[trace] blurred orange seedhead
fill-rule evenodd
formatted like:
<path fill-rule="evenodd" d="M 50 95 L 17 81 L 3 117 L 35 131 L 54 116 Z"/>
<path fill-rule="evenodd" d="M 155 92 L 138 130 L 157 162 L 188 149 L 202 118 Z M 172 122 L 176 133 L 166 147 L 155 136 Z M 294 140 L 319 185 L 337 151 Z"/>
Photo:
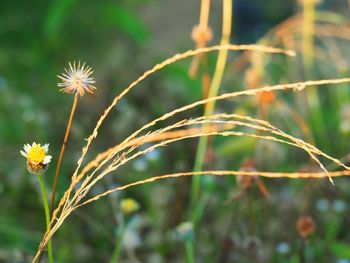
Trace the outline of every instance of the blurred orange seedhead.
<path fill-rule="evenodd" d="M 299 234 L 303 239 L 306 239 L 316 231 L 316 225 L 314 221 L 311 216 L 302 216 L 298 219 L 297 224 L 297 226 L 296 227 Z"/>
<path fill-rule="evenodd" d="M 198 26 L 194 26 L 191 35 L 192 40 L 197 43 L 201 43 L 204 45 L 212 39 L 213 35 L 212 30 L 208 27 L 204 28 L 197 25 Z"/>

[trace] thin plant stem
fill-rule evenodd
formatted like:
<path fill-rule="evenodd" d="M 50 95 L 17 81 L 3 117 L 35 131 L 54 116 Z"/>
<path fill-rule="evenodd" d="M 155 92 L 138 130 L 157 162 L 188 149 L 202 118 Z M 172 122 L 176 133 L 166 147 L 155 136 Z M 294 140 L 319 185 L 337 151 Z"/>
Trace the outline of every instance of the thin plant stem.
<path fill-rule="evenodd" d="M 121 251 L 123 240 L 124 235 L 126 228 L 125 223 L 124 225 L 124 221 L 122 218 L 121 222 L 117 235 L 115 246 L 111 257 L 109 261 L 109 263 L 117 263 L 119 259 L 119 256 Z"/>
<path fill-rule="evenodd" d="M 42 199 L 44 206 L 46 223 L 47 231 L 50 231 L 50 220 L 51 222 L 50 216 L 50 212 L 47 197 L 45 186 L 43 181 L 42 174 L 38 174 L 38 180 L 40 185 L 42 197 Z M 52 241 L 50 240 L 49 239 L 48 246 L 48 250 L 49 262 L 52 263 L 54 262 L 53 257 Z"/>
<path fill-rule="evenodd" d="M 227 51 L 221 50 L 219 52 L 216 66 L 213 78 L 210 87 L 208 98 L 217 96 L 221 83 L 225 68 L 227 57 Z M 232 21 L 232 0 L 223 0 L 223 14 L 222 35 L 221 39 L 220 44 L 223 45 L 229 44 L 230 40 Z M 195 229 L 196 221 L 199 209 L 201 207 L 197 202 L 199 198 L 201 179 L 203 179 L 199 176 L 194 176 L 192 180 L 191 193 L 191 219 L 194 225 L 194 231 Z M 203 136 L 205 137 L 200 137 L 198 145 L 197 150 L 193 172 L 201 171 L 203 167 L 205 156 L 208 144 L 208 136 Z M 193 240 L 186 242 L 186 259 L 187 263 L 191 263 L 195 262 L 194 248 L 194 244 Z M 205 104 L 205 111 L 204 116 L 208 116 L 212 114 L 214 110 L 215 106 L 215 101 L 212 101 Z M 207 125 L 203 125 L 204 130 Z"/>
<path fill-rule="evenodd" d="M 206 31 L 208 30 L 208 26 L 210 10 L 210 4 L 211 0 L 202 0 L 201 3 L 199 25 L 198 25 L 201 30 Z M 199 54 L 194 57 L 191 65 L 189 70 L 189 74 L 192 78 L 193 77 L 195 76 L 198 68 L 198 65 L 202 57 L 206 55 L 202 54 Z M 196 42 L 196 48 L 201 48 L 206 46 L 206 41 L 202 39 L 198 39 Z"/>
<path fill-rule="evenodd" d="M 191 241 L 187 241 L 185 242 L 186 256 L 186 263 L 195 263 L 194 250 L 193 245 Z"/>
<path fill-rule="evenodd" d="M 202 0 L 201 3 L 200 18 L 199 25 L 206 28 L 208 25 L 209 16 L 210 12 L 210 0 Z"/>
<path fill-rule="evenodd" d="M 314 45 L 314 31 L 315 9 L 315 5 L 314 0 L 304 0 L 303 3 L 303 33 L 302 44 L 303 60 L 304 64 L 307 69 L 312 69 L 313 65 Z"/>
<path fill-rule="evenodd" d="M 302 42 L 302 47 L 303 61 L 305 73 L 306 78 L 309 79 L 313 78 L 314 60 L 314 50 L 315 18 L 315 0 L 304 0 L 303 3 L 303 19 Z M 322 112 L 322 108 L 319 96 L 318 91 L 315 86 L 307 90 L 307 94 L 306 98 L 309 110 L 310 120 L 316 130 L 321 133 L 322 138 L 327 138 L 327 133 L 323 115 Z M 329 150 L 331 146 L 326 142 L 329 140 L 321 140 Z"/>
<path fill-rule="evenodd" d="M 227 51 L 221 50 L 219 53 L 215 71 L 213 79 L 211 85 L 208 98 L 215 97 L 218 93 L 224 71 L 227 58 Z M 225 45 L 229 43 L 230 34 L 231 30 L 232 14 L 232 1 L 228 0 L 223 0 L 223 25 L 222 34 L 221 45 Z M 208 137 L 201 137 L 198 144 L 196 157 L 193 171 L 202 171 L 208 141 Z M 197 176 L 193 177 L 191 193 L 191 202 L 192 212 L 195 212 L 194 207 L 198 199 L 199 194 L 200 190 L 200 184 L 201 178 Z M 209 101 L 205 106 L 205 116 L 209 116 L 213 113 L 215 106 L 215 101 Z M 195 213 L 191 216 L 194 217 Z"/>
<path fill-rule="evenodd" d="M 300 246 L 299 255 L 300 263 L 305 263 L 306 261 L 305 253 L 306 243 L 304 239 L 301 239 L 300 242 Z"/>
<path fill-rule="evenodd" d="M 73 118 L 76 108 L 78 100 L 78 93 L 76 93 L 72 107 L 68 123 L 66 130 L 64 140 L 61 149 L 57 165 L 56 169 L 55 176 L 52 193 L 51 200 L 51 204 L 50 209 L 51 215 L 52 213 L 54 208 L 54 204 L 56 191 L 59 174 L 61 163 L 64 153 L 66 144 L 68 139 L 72 122 Z"/>

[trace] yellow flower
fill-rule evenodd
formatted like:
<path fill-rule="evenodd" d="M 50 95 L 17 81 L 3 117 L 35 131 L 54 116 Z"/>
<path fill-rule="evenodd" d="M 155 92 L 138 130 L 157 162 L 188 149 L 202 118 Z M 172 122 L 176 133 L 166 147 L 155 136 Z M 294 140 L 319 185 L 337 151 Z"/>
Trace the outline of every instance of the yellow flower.
<path fill-rule="evenodd" d="M 52 157 L 51 155 L 47 155 L 49 144 L 46 144 L 42 146 L 41 145 L 34 142 L 33 143 L 32 145 L 28 144 L 24 144 L 24 151 L 20 151 L 21 155 L 27 158 L 27 168 L 30 173 L 37 174 L 43 173 L 47 168 L 49 163 L 50 163 Z"/>
<path fill-rule="evenodd" d="M 121 200 L 121 209 L 124 214 L 131 214 L 135 212 L 139 209 L 140 206 L 139 205 L 134 199 L 130 198 L 126 198 L 126 199 Z"/>
<path fill-rule="evenodd" d="M 62 83 L 58 83 L 58 87 L 62 87 L 61 91 L 71 94 L 76 93 L 82 96 L 85 94 L 85 91 L 92 93 L 97 88 L 92 85 L 96 82 L 91 76 L 93 72 L 91 67 L 85 66 L 85 62 L 81 67 L 80 60 L 77 65 L 74 61 L 73 65 L 69 62 L 69 69 L 64 69 L 66 73 L 62 73 L 60 77 L 60 75 L 56 76 L 62 80 Z"/>

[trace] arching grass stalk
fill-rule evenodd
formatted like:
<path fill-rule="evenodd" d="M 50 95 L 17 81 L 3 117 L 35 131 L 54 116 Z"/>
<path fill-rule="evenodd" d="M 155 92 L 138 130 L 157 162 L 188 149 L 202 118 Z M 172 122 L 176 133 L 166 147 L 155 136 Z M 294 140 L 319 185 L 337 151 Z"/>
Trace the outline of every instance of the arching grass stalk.
<path fill-rule="evenodd" d="M 227 50 L 220 50 L 218 56 L 217 62 L 213 78 L 211 84 L 208 97 L 213 97 L 217 95 L 219 90 L 224 72 L 226 62 L 227 58 Z M 232 21 L 232 0 L 223 0 L 223 14 L 222 35 L 221 39 L 220 44 L 223 45 L 229 44 L 230 40 Z M 195 232 L 196 226 L 196 222 L 198 215 L 198 211 L 201 205 L 197 204 L 199 199 L 201 179 L 203 179 L 199 176 L 194 176 L 192 180 L 191 195 L 191 220 L 193 224 Z M 197 172 L 203 169 L 204 160 L 207 148 L 208 142 L 208 136 L 203 136 L 205 137 L 200 137 L 198 145 L 197 150 L 193 172 Z M 188 263 L 195 262 L 194 247 L 194 243 L 192 239 L 186 243 L 186 259 Z M 212 114 L 214 110 L 215 106 L 215 101 L 211 101 L 205 105 L 205 111 L 204 116 L 208 116 Z M 202 127 L 205 128 L 205 125 Z"/>
<path fill-rule="evenodd" d="M 44 204 L 45 215 L 47 231 L 50 231 L 50 223 L 51 219 L 50 218 L 50 212 L 47 197 L 45 186 L 43 181 L 42 174 L 37 174 L 38 179 L 40 186 L 43 204 Z M 49 262 L 52 263 L 54 262 L 53 255 L 52 243 L 51 238 L 48 242 L 48 250 Z"/>
<path fill-rule="evenodd" d="M 118 102 L 131 90 L 136 87 L 141 82 L 149 76 L 165 67 L 178 61 L 197 54 L 210 52 L 214 50 L 220 50 L 224 49 L 231 50 L 244 50 L 259 51 L 273 53 L 282 53 L 291 56 L 295 56 L 295 52 L 267 46 L 251 45 L 218 45 L 194 50 L 189 50 L 180 54 L 177 54 L 157 64 L 145 72 L 118 95 L 114 98 L 112 102 L 105 110 L 98 120 L 92 133 L 87 139 L 86 145 L 82 148 L 82 154 L 78 161 L 77 166 L 72 176 L 72 181 L 53 213 L 51 221 L 51 230 L 45 233 L 39 246 L 36 254 L 32 262 L 34 263 L 38 261 L 46 246 L 48 241 L 52 236 L 58 230 L 65 220 L 73 210 L 70 204 L 72 200 L 71 195 L 77 184 L 82 181 L 87 171 L 100 165 L 125 148 L 125 146 L 138 136 L 142 132 L 152 127 L 157 123 L 161 121 L 169 118 L 179 113 L 198 106 L 203 105 L 210 101 L 219 100 L 241 96 L 252 96 L 259 92 L 266 91 L 293 89 L 299 90 L 310 85 L 315 85 L 336 84 L 350 82 L 350 78 L 310 81 L 306 82 L 272 86 L 267 86 L 259 89 L 247 90 L 237 92 L 229 93 L 195 102 L 173 110 L 146 124 L 127 137 L 122 143 L 124 147 L 120 148 L 120 145 L 111 148 L 105 152 L 100 154 L 96 159 L 92 161 L 79 173 L 83 161 L 93 141 L 98 135 L 99 129 L 109 114 Z M 107 157 L 99 158 L 108 152 Z"/>
<path fill-rule="evenodd" d="M 77 173 L 68 189 L 61 199 L 58 206 L 54 212 L 51 221 L 51 230 L 45 233 L 39 245 L 32 262 L 37 263 L 51 237 L 55 234 L 72 212 L 83 205 L 98 200 L 99 197 L 107 195 L 115 191 L 119 191 L 141 184 L 141 182 L 135 182 L 130 185 L 121 187 L 116 189 L 109 190 L 102 195 L 93 197 L 89 202 L 82 202 L 82 198 L 84 198 L 95 184 L 106 175 L 116 170 L 122 165 L 158 147 L 164 147 L 175 140 L 171 141 L 166 140 L 159 145 L 154 145 L 136 153 L 129 157 L 122 155 L 121 159 L 122 163 L 117 166 L 113 166 L 114 161 L 111 166 L 99 172 L 100 174 L 90 184 L 88 188 L 77 189 L 73 187 L 79 182 L 84 183 L 88 178 L 84 178 L 85 173 Z M 216 100 L 222 100 L 230 98 L 236 98 L 242 96 L 253 96 L 260 92 L 283 90 L 289 90 L 300 91 L 305 88 L 315 85 L 320 88 L 328 84 L 338 84 L 350 82 L 350 78 L 345 78 L 341 79 L 336 79 L 320 80 L 285 84 L 281 84 L 273 86 L 266 86 L 261 88 L 238 91 L 224 94 L 215 97 L 197 101 L 179 108 L 167 113 L 152 121 L 146 124 L 125 139 L 121 144 L 126 144 L 137 137 L 144 130 L 155 126 L 159 122 L 167 119 L 181 112 L 203 105 L 209 101 Z M 275 127 L 265 121 L 262 122 L 275 133 L 292 141 L 292 145 L 303 150 L 311 156 L 316 161 L 315 155 L 322 156 L 349 171 L 350 167 L 346 166 L 339 160 L 323 152 L 316 147 L 287 134 Z M 333 173 L 328 173 L 322 164 L 318 159 L 318 163 L 323 171 L 319 174 L 318 178 L 327 176 L 332 177 L 336 175 Z M 305 174 L 283 174 L 279 173 L 278 177 L 302 178 L 306 178 Z M 94 130 L 96 131 L 105 117 L 107 116 L 109 111 L 105 111 Z M 195 136 L 191 133 L 191 138 L 204 136 L 215 135 L 213 133 L 209 134 L 200 133 Z M 111 155 L 117 154 L 124 150 L 118 147 Z M 153 182 L 157 179 L 153 177 L 142 183 L 149 183 Z M 71 195 L 74 189 L 80 194 L 76 197 Z M 200 174 L 213 174 L 213 172 L 208 171 L 204 171 Z M 258 172 L 256 176 L 267 176 L 269 175 Z M 235 174 L 247 175 L 240 170 Z M 236 136 L 248 136 L 248 134 L 240 133 Z M 175 141 L 186 139 L 182 135 Z M 95 137 L 89 137 L 88 143 L 92 141 Z M 344 176 L 345 174 L 337 172 L 337 176 Z M 271 137 L 266 137 L 266 139 L 271 139 L 276 140 Z M 25 153 L 21 151 L 21 154 L 27 157 Z M 115 98 L 119 99 L 121 96 L 119 95 Z M 115 105 L 115 99 L 111 105 Z M 97 164 L 101 162 L 103 160 L 99 160 Z M 262 121 L 257 119 L 258 123 Z M 278 140 L 280 143 L 284 140 Z M 97 162 L 96 158 L 93 162 Z M 195 174 L 192 171 L 191 175 Z M 256 137 L 259 135 L 252 135 Z M 248 118 L 253 120 L 251 117 Z"/>

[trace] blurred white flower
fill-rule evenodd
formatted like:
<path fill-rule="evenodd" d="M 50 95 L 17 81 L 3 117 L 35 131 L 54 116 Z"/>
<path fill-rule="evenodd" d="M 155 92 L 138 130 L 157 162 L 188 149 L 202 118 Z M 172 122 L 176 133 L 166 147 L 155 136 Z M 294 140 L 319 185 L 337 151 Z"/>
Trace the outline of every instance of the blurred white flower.
<path fill-rule="evenodd" d="M 182 223 L 176 227 L 176 234 L 178 239 L 184 241 L 186 241 L 193 240 L 194 236 L 193 227 L 193 223 L 191 222 L 184 222 Z"/>

